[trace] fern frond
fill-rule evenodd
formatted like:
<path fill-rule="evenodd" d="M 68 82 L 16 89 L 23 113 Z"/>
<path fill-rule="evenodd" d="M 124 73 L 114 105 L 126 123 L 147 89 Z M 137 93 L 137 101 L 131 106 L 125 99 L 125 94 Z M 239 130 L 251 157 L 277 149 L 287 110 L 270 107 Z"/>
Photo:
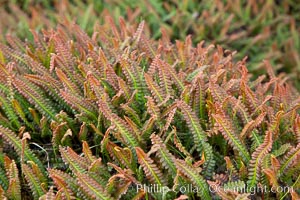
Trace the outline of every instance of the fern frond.
<path fill-rule="evenodd" d="M 177 63 L 176 61 L 172 66 L 167 63 L 165 63 L 165 68 L 168 72 L 170 75 L 172 80 L 173 80 L 179 91 L 180 92 L 182 92 L 183 91 L 185 87 L 182 79 L 180 79 L 180 77 L 178 73 L 176 72 L 175 67 Z"/>
<path fill-rule="evenodd" d="M 279 174 L 282 175 L 282 173 L 286 170 L 294 163 L 300 162 L 300 143 L 298 143 L 298 145 L 287 152 L 280 164 L 281 164 L 281 166 L 279 170 Z"/>
<path fill-rule="evenodd" d="M 209 90 L 215 102 L 222 103 L 223 103 L 225 99 L 228 95 L 224 89 L 217 84 L 212 82 L 211 80 L 209 83 Z"/>
<path fill-rule="evenodd" d="M 111 200 L 112 198 L 102 186 L 93 179 L 86 174 L 77 172 L 77 174 L 76 172 L 77 181 L 80 186 L 87 194 L 90 198 L 98 200 Z"/>
<path fill-rule="evenodd" d="M 11 124 L 13 129 L 14 128 L 19 129 L 21 125 L 19 121 L 18 120 L 18 116 L 15 111 L 14 113 L 13 105 L 10 104 L 6 96 L 1 92 L 0 93 L 0 98 L 1 108 L 2 108 L 4 112 Z M 8 123 L 7 125 L 9 125 Z"/>
<path fill-rule="evenodd" d="M 26 80 L 20 77 L 18 78 L 14 78 L 13 80 L 13 84 L 22 95 L 26 98 L 27 98 L 29 102 L 35 106 L 37 110 L 38 110 L 49 119 L 55 120 L 55 115 L 57 112 L 47 100 L 43 95 L 43 92 L 42 92 L 35 86 Z"/>
<path fill-rule="evenodd" d="M 232 122 L 229 117 L 225 115 L 225 113 L 220 109 L 223 109 L 219 107 L 216 114 L 212 114 L 213 118 L 214 118 L 219 129 L 224 137 L 228 142 L 233 149 L 237 150 L 242 159 L 247 163 L 249 162 L 250 158 L 249 154 L 245 146 L 240 140 L 233 126 Z"/>
<path fill-rule="evenodd" d="M 259 105 L 259 102 L 255 94 L 250 88 L 245 81 L 241 81 L 240 90 L 240 94 L 242 97 L 243 102 L 248 109 L 250 113 L 253 113 Z"/>
<path fill-rule="evenodd" d="M 263 171 L 267 178 L 271 186 L 275 188 L 278 188 L 279 186 L 277 179 L 276 173 L 273 169 L 267 168 L 268 169 L 263 169 Z"/>
<path fill-rule="evenodd" d="M 7 60 L 12 61 L 16 62 L 14 63 L 19 63 L 19 64 L 24 66 L 28 68 L 27 63 L 25 57 L 27 55 L 25 55 L 21 52 L 17 50 L 16 50 L 4 45 L 5 44 L 0 44 L 0 48 L 3 54 Z"/>
<path fill-rule="evenodd" d="M 194 109 L 199 117 L 202 119 L 205 119 L 205 103 L 206 105 L 205 98 L 205 92 L 206 88 L 204 80 L 203 81 L 203 76 L 204 76 L 202 72 L 200 72 L 198 76 L 195 79 L 192 84 L 192 86 L 191 90 L 194 91 L 193 106 L 196 109 Z"/>
<path fill-rule="evenodd" d="M 153 118 L 157 120 L 158 119 L 160 119 L 160 114 L 161 116 L 160 110 L 156 103 L 154 101 L 152 97 L 148 96 L 144 97 L 147 99 L 147 111 Z"/>
<path fill-rule="evenodd" d="M 149 138 L 150 134 L 151 134 L 154 127 L 154 125 L 156 121 L 154 117 L 150 117 L 144 124 L 144 126 L 142 128 L 142 138 L 146 139 Z"/>
<path fill-rule="evenodd" d="M 280 148 L 273 151 L 272 150 L 272 154 L 276 157 L 282 156 L 282 155 L 286 154 L 287 151 L 290 150 L 291 146 L 291 144 L 289 143 L 285 144 L 284 144 L 280 146 Z"/>
<path fill-rule="evenodd" d="M 272 119 L 268 127 L 268 131 L 272 132 L 273 134 L 274 140 L 277 139 L 279 132 L 280 120 L 281 120 L 284 113 L 284 111 L 279 111 L 274 115 L 276 116 L 272 116 L 271 119 Z"/>
<path fill-rule="evenodd" d="M 131 147 L 139 146 L 138 145 L 138 140 L 137 140 L 126 122 L 115 114 L 111 112 L 109 107 L 107 105 L 103 100 L 99 100 L 98 103 L 99 107 L 101 111 L 107 119 L 111 121 L 111 122 L 117 129 L 121 134 L 121 137 L 124 139 L 125 143 Z"/>
<path fill-rule="evenodd" d="M 70 91 L 72 94 L 76 94 L 78 95 L 82 94 L 80 90 L 78 88 L 67 76 L 61 69 L 57 68 L 55 69 L 56 71 L 57 77 L 59 78 L 61 82 L 64 86 L 66 90 Z"/>
<path fill-rule="evenodd" d="M 41 200 L 57 200 L 58 199 L 54 192 L 53 191 L 53 187 L 51 187 L 46 194 L 45 194 L 38 199 Z"/>
<path fill-rule="evenodd" d="M 30 188 L 34 198 L 35 199 L 37 200 L 38 199 L 45 194 L 42 187 L 41 188 L 41 183 L 38 179 L 34 174 L 32 170 L 28 165 L 24 164 L 22 164 L 22 173 L 23 173 L 28 184 Z"/>
<path fill-rule="evenodd" d="M 166 116 L 166 121 L 162 131 L 163 132 L 167 131 L 170 126 L 172 121 L 174 120 L 174 116 L 175 116 L 177 110 L 177 106 L 175 102 L 174 104 L 170 105 L 166 110 L 165 113 L 167 114 L 162 113 L 164 114 L 161 115 Z"/>
<path fill-rule="evenodd" d="M 205 133 L 201 127 L 200 124 L 199 120 L 196 116 L 196 115 L 188 105 L 183 101 L 177 101 L 177 105 L 181 110 L 189 128 L 193 134 L 194 136 L 194 141 L 197 146 L 197 148 L 201 148 L 201 144 L 200 146 L 201 141 L 207 141 L 207 137 Z"/>
<path fill-rule="evenodd" d="M 92 163 L 91 164 L 88 170 L 88 174 L 95 180 L 100 184 L 103 186 L 105 186 L 107 183 L 108 178 L 109 180 L 110 175 L 109 171 L 107 167 L 107 166 L 102 163 L 102 159 L 100 158 L 99 158 Z"/>
<path fill-rule="evenodd" d="M 300 143 L 300 115 L 296 115 L 298 116 L 295 118 L 293 129 L 294 127 L 294 133 L 296 137 L 298 143 Z"/>
<path fill-rule="evenodd" d="M 107 187 L 110 188 L 114 187 L 113 198 L 115 199 L 119 199 L 128 192 L 129 189 L 132 189 L 128 186 L 132 185 L 130 181 L 121 179 L 122 175 L 118 176 L 118 174 L 113 176 L 109 179 L 109 181 Z"/>
<path fill-rule="evenodd" d="M 242 138 L 247 135 L 247 133 L 251 132 L 252 134 L 248 135 L 252 138 L 254 138 L 257 145 L 260 145 L 261 141 L 259 139 L 257 134 L 257 130 L 255 128 L 259 126 L 263 121 L 263 120 L 266 115 L 265 111 L 264 113 L 263 111 L 256 119 L 249 121 L 248 120 L 246 125 L 245 123 L 245 125 L 241 133 L 240 132 L 240 137 Z"/>
<path fill-rule="evenodd" d="M 44 74 L 43 76 L 31 74 L 27 74 L 23 76 L 30 81 L 44 88 L 48 93 L 54 97 L 58 96 L 57 93 L 63 87 L 62 83 L 55 79 L 51 76 L 48 74 Z"/>
<path fill-rule="evenodd" d="M 119 167 L 116 165 L 112 163 L 108 163 L 108 165 L 114 168 L 119 174 L 116 175 L 120 175 L 120 177 L 130 181 L 131 182 L 136 184 L 140 183 L 134 178 L 136 177 L 133 177 L 133 172 L 131 170 L 125 169 L 124 170 Z"/>
<path fill-rule="evenodd" d="M 170 174 L 172 174 L 172 177 L 175 177 L 177 171 L 174 162 L 175 157 L 170 153 L 166 146 L 163 142 L 160 137 L 154 134 L 153 133 L 150 137 L 153 145 L 151 149 L 151 151 L 155 151 L 157 156 L 159 159 L 162 165 L 165 169 L 169 170 Z"/>
<path fill-rule="evenodd" d="M 126 163 L 122 163 L 122 162 L 115 153 L 116 153 L 115 148 L 120 148 L 119 146 L 112 142 L 107 138 L 107 139 L 102 141 L 102 145 L 103 151 L 108 152 L 109 155 L 111 159 L 117 162 L 121 165 L 124 164 L 122 165 L 126 166 Z M 106 131 L 106 134 L 108 134 L 108 131 Z"/>
<path fill-rule="evenodd" d="M 43 188 L 47 188 L 48 186 L 48 180 L 44 174 L 43 174 L 41 170 L 36 163 L 35 163 L 31 161 L 27 161 L 27 164 L 28 162 L 31 166 L 32 171 L 34 175 L 41 184 L 42 186 L 43 184 Z"/>
<path fill-rule="evenodd" d="M 25 123 L 26 125 L 32 129 L 33 129 L 33 127 L 31 123 L 30 124 L 26 117 L 26 115 L 21 105 L 16 99 L 12 99 L 11 101 L 12 107 L 13 107 L 15 111 L 18 115 Z"/>
<path fill-rule="evenodd" d="M 193 135 L 194 141 L 195 144 L 198 151 L 198 152 L 202 153 L 203 150 L 205 158 L 205 162 L 204 166 L 206 175 L 211 176 L 215 163 L 212 147 L 209 143 L 206 142 L 207 138 L 205 133 L 201 127 L 199 120 L 200 119 L 196 117 L 196 115 L 188 105 L 183 101 L 177 101 L 177 105 L 181 110 L 183 113 L 183 117 L 184 117 L 187 124 Z"/>
<path fill-rule="evenodd" d="M 5 156 L 4 158 L 6 169 L 9 179 L 9 185 L 7 190 L 6 193 L 10 198 L 18 200 L 21 200 L 21 189 L 19 175 L 19 171 L 16 164 L 14 160 L 10 160 L 9 158 Z"/>
<path fill-rule="evenodd" d="M 145 98 L 144 98 L 147 91 L 146 90 L 146 85 L 144 77 L 144 70 L 139 66 L 137 65 L 139 64 L 133 61 L 131 63 L 126 54 L 123 54 L 123 55 L 120 61 L 123 73 L 124 73 L 126 77 L 128 82 L 133 86 L 132 89 L 137 92 L 135 96 L 138 103 L 138 104 L 143 105 L 144 105 L 145 101 Z"/>
<path fill-rule="evenodd" d="M 158 103 L 159 103 L 163 102 L 166 98 L 166 96 L 162 89 L 161 90 L 160 86 L 155 83 L 151 77 L 151 76 L 146 73 L 144 74 L 145 80 L 150 91 L 152 95 L 156 101 Z"/>
<path fill-rule="evenodd" d="M 244 105 L 245 104 L 242 104 L 240 99 L 236 99 L 235 97 L 230 97 L 229 100 L 232 105 L 234 111 L 238 111 L 237 112 L 241 118 L 243 123 L 246 124 L 251 121 L 251 117 L 248 110 Z"/>
<path fill-rule="evenodd" d="M 154 162 L 141 148 L 137 147 L 135 147 L 136 153 L 137 153 L 138 161 L 143 168 L 144 171 L 147 178 L 150 182 L 154 184 L 158 184 L 161 188 L 162 187 L 166 185 L 166 181 L 163 174 L 159 169 Z"/>
<path fill-rule="evenodd" d="M 114 154 L 118 159 L 120 163 L 130 169 L 134 169 L 135 167 L 133 160 L 133 156 L 131 150 L 128 148 L 122 148 L 117 146 L 113 148 Z"/>
<path fill-rule="evenodd" d="M 0 167 L 0 187 L 5 190 L 7 190 L 7 189 L 9 185 L 9 177 L 6 176 L 6 171 Z"/>
<path fill-rule="evenodd" d="M 198 188 L 199 192 L 198 196 L 199 196 L 202 198 L 209 200 L 211 199 L 211 196 L 209 192 L 209 188 L 206 182 L 202 176 L 200 175 L 199 174 L 199 169 L 193 168 L 190 166 L 188 166 L 186 162 L 182 160 L 177 159 L 174 161 L 177 169 L 180 173 L 188 177 L 191 182 Z"/>
<path fill-rule="evenodd" d="M 94 105 L 89 102 L 85 99 L 84 99 L 80 96 L 75 95 L 65 91 L 61 90 L 60 93 L 61 97 L 74 109 L 79 111 L 85 113 L 93 119 L 96 120 L 97 118 L 96 114 L 96 110 L 97 110 Z"/>
<path fill-rule="evenodd" d="M 173 127 L 174 129 L 174 143 L 175 145 L 179 150 L 181 152 L 187 157 L 192 157 L 190 153 L 187 151 L 185 147 L 181 142 L 176 133 L 176 131 L 175 127 Z"/>
<path fill-rule="evenodd" d="M 23 149 L 21 140 L 15 136 L 15 133 L 14 133 L 8 129 L 1 126 L 0 127 L 0 135 L 7 143 L 13 147 L 20 157 L 22 157 L 22 153 L 24 156 L 24 161 L 31 161 L 37 164 L 44 175 L 46 174 L 45 171 L 44 166 L 39 159 L 37 159 L 33 153 L 26 147 Z"/>
<path fill-rule="evenodd" d="M 273 141 L 272 137 L 273 137 L 271 132 L 267 131 L 264 141 L 256 150 L 256 151 L 252 153 L 250 164 L 249 162 L 249 175 L 247 183 L 248 188 L 255 187 L 261 175 L 261 168 L 262 162 L 264 158 L 270 151 L 272 147 Z"/>
<path fill-rule="evenodd" d="M 121 106 L 122 108 L 130 118 L 126 117 L 125 119 L 128 123 L 128 119 L 127 121 L 126 118 L 129 119 L 129 121 L 132 122 L 127 124 L 131 125 L 131 124 L 136 127 L 140 127 L 141 125 L 141 120 L 137 112 L 131 107 L 127 104 L 122 104 Z M 137 130 L 134 132 L 138 132 Z"/>
<path fill-rule="evenodd" d="M 157 66 L 159 77 L 160 83 L 160 87 L 163 88 L 164 91 L 166 95 L 171 97 L 173 96 L 172 81 L 170 75 L 167 70 L 166 67 L 167 63 L 166 63 L 158 58 L 157 56 L 152 62 L 151 64 L 152 66 L 152 63 Z"/>
<path fill-rule="evenodd" d="M 145 23 L 145 21 L 141 21 L 143 22 L 140 22 L 136 31 L 133 36 L 133 43 L 134 41 L 133 47 L 137 46 L 139 43 L 144 29 Z"/>
<path fill-rule="evenodd" d="M 131 95 L 130 96 L 131 92 L 129 87 L 123 79 L 119 78 L 118 79 L 118 84 L 120 89 L 124 94 L 125 97 L 127 101 L 130 99 Z"/>
<path fill-rule="evenodd" d="M 112 32 L 115 37 L 120 41 L 121 39 L 121 37 L 117 27 L 115 23 L 114 22 L 114 18 L 113 20 L 112 16 L 108 15 L 109 16 L 106 16 L 105 20 L 107 20 L 109 25 L 110 25 L 111 29 Z M 123 37 L 122 39 L 124 39 Z"/>
<path fill-rule="evenodd" d="M 6 198 L 5 193 L 2 187 L 1 186 L 0 184 L 0 198 L 4 200 L 7 200 L 7 196 Z"/>
<path fill-rule="evenodd" d="M 110 85 L 112 85 L 115 90 L 118 91 L 120 89 L 118 84 L 118 80 L 119 76 L 117 76 L 113 68 L 114 67 L 108 66 L 106 70 L 106 79 Z"/>
<path fill-rule="evenodd" d="M 141 39 L 140 40 L 141 42 L 139 44 L 141 47 L 142 50 L 143 48 L 146 53 L 148 57 L 153 58 L 156 56 L 156 49 L 155 49 L 153 44 L 145 35 L 141 35 Z"/>
<path fill-rule="evenodd" d="M 57 56 L 59 56 L 62 63 L 62 66 L 66 69 L 72 70 L 72 66 L 75 64 L 73 58 L 72 54 L 69 52 L 71 52 L 69 48 L 61 36 L 62 35 L 55 34 L 53 38 L 51 39 L 53 40 L 55 49 Z"/>
<path fill-rule="evenodd" d="M 95 95 L 98 99 L 102 99 L 105 104 L 108 108 L 111 108 L 111 104 L 107 102 L 111 102 L 110 98 L 103 87 L 102 86 L 99 80 L 95 78 L 92 74 L 88 74 L 87 76 L 87 80 Z"/>
<path fill-rule="evenodd" d="M 24 46 L 26 46 L 26 44 L 20 40 L 20 38 L 13 36 L 9 34 L 7 36 L 6 34 L 6 39 L 10 46 L 14 49 L 19 49 L 23 51 L 25 50 Z"/>
<path fill-rule="evenodd" d="M 78 187 L 75 179 L 69 175 L 61 171 L 53 169 L 48 169 L 49 173 L 49 175 L 52 179 L 54 183 L 58 190 L 58 193 L 60 193 L 63 200 L 73 200 L 75 199 L 74 190 L 76 193 Z"/>
<path fill-rule="evenodd" d="M 237 171 L 235 167 L 232 163 L 229 157 L 227 156 L 225 156 L 224 159 L 226 162 L 226 166 L 227 170 L 229 173 L 229 180 L 231 180 L 233 175 L 237 174 Z"/>
<path fill-rule="evenodd" d="M 74 173 L 79 172 L 83 173 L 86 172 L 89 166 L 85 158 L 81 157 L 69 147 L 65 148 L 61 146 L 59 148 L 60 153 L 65 164 L 69 165 L 69 166 Z"/>
<path fill-rule="evenodd" d="M 92 152 L 87 142 L 86 141 L 82 141 L 82 152 L 84 153 L 85 157 L 88 161 L 89 165 L 90 164 L 96 160 L 96 157 L 92 155 Z"/>

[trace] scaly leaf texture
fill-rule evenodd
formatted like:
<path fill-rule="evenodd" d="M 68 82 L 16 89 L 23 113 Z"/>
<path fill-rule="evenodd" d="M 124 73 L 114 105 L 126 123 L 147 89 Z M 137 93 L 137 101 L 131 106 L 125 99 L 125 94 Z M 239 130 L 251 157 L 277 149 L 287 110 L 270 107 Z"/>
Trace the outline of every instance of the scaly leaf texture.
<path fill-rule="evenodd" d="M 57 198 L 57 197 L 53 191 L 53 187 L 51 187 L 48 192 L 39 198 L 39 200 L 56 200 Z"/>
<path fill-rule="evenodd" d="M 87 161 L 86 162 L 85 158 L 81 157 L 69 147 L 65 148 L 61 146 L 59 148 L 60 153 L 65 164 L 69 165 L 69 166 L 73 172 L 73 173 L 77 173 L 78 172 L 83 173 L 87 171 L 88 167 L 89 167 Z"/>
<path fill-rule="evenodd" d="M 35 86 L 29 82 L 24 79 L 20 78 L 21 79 L 15 78 L 13 81 L 13 83 L 16 88 L 23 96 L 27 98 L 29 102 L 35 106 L 37 110 L 38 110 L 50 120 L 55 120 L 55 115 L 57 112 L 52 106 L 48 100 L 46 99 L 45 98 L 44 94 Z"/>
<path fill-rule="evenodd" d="M 167 63 L 164 62 L 158 58 L 158 59 L 153 61 L 155 65 L 157 65 L 158 70 L 159 74 L 160 87 L 163 88 L 164 92 L 165 92 L 166 96 L 168 96 L 172 97 L 173 95 L 172 84 L 172 80 L 169 73 L 168 72 L 166 68 Z"/>
<path fill-rule="evenodd" d="M 98 103 L 99 107 L 101 111 L 107 119 L 111 121 L 111 122 L 117 129 L 121 134 L 121 138 L 122 136 L 124 140 L 127 145 L 132 148 L 138 146 L 139 143 L 135 135 L 134 135 L 132 130 L 131 130 L 126 122 L 115 114 L 114 114 L 103 100 L 99 100 Z"/>
<path fill-rule="evenodd" d="M 85 141 L 83 141 L 82 144 L 82 150 L 84 154 L 86 159 L 88 160 L 88 164 L 90 164 L 96 160 L 96 159 L 95 155 L 94 157 L 91 150 L 87 142 Z"/>
<path fill-rule="evenodd" d="M 0 127 L 0 135 L 7 143 L 13 147 L 20 157 L 22 157 L 22 151 L 24 156 L 24 161 L 31 161 L 37 164 L 44 175 L 46 175 L 45 169 L 44 166 L 39 159 L 35 156 L 31 150 L 26 147 L 24 148 L 26 149 L 22 150 L 22 143 L 20 139 L 15 136 L 15 133 L 14 133 L 10 130 L 1 126 Z"/>
<path fill-rule="evenodd" d="M 299 163 L 300 161 L 300 143 L 297 143 L 299 144 L 295 147 L 294 147 L 288 151 L 281 162 L 280 161 L 281 166 L 279 170 L 279 174 L 282 175 L 282 173 L 286 170 L 294 163 Z"/>
<path fill-rule="evenodd" d="M 91 199 L 102 200 L 111 200 L 112 198 L 103 187 L 99 184 L 92 178 L 90 177 L 87 174 L 76 172 L 77 181 L 80 186 L 88 195 Z"/>
<path fill-rule="evenodd" d="M 25 176 L 25 178 L 30 188 L 34 198 L 35 199 L 37 200 L 38 199 L 45 194 L 41 185 L 41 183 L 34 174 L 32 170 L 28 165 L 24 164 L 22 164 L 22 172 Z"/>
<path fill-rule="evenodd" d="M 2 189 L 7 190 L 9 183 L 9 179 L 6 175 L 6 171 L 0 167 L 0 185 Z"/>
<path fill-rule="evenodd" d="M 205 158 L 205 162 L 204 167 L 205 171 L 204 172 L 207 176 L 211 176 L 214 169 L 215 163 L 212 147 L 208 142 L 207 144 L 207 138 L 206 134 L 201 127 L 199 120 L 196 115 L 192 110 L 186 103 L 182 101 L 177 101 L 177 105 L 181 110 L 188 126 L 193 135 L 194 141 L 196 147 L 199 152 L 200 153 L 204 152 Z"/>
<path fill-rule="evenodd" d="M 154 134 L 153 133 L 150 137 L 153 145 L 151 151 L 156 151 L 158 157 L 161 163 L 164 168 L 169 170 L 170 174 L 172 174 L 173 177 L 175 177 L 176 171 L 176 167 L 174 163 L 174 157 L 169 151 L 166 146 L 163 142 L 160 137 Z"/>
<path fill-rule="evenodd" d="M 198 76 L 195 79 L 192 84 L 192 91 L 194 91 L 193 105 L 194 109 L 199 117 L 201 118 L 199 119 L 205 119 L 205 103 L 206 105 L 205 99 L 206 95 L 205 92 L 206 88 L 204 80 L 204 76 L 202 72 L 200 72 Z"/>
<path fill-rule="evenodd" d="M 162 90 L 160 86 L 155 83 L 149 74 L 146 73 L 144 74 L 145 80 L 150 91 L 154 99 L 155 99 L 157 103 L 161 103 L 162 102 L 166 99 L 166 95 L 164 91 Z"/>
<path fill-rule="evenodd" d="M 6 192 L 9 197 L 13 199 L 20 200 L 21 200 L 21 189 L 19 175 L 19 171 L 16 164 L 14 160 L 10 160 L 8 166 L 9 164 L 9 168 L 7 169 L 7 173 L 9 177 L 9 186 Z M 9 159 L 7 156 L 5 159 Z"/>
<path fill-rule="evenodd" d="M 80 112 L 86 113 L 91 119 L 95 120 L 97 119 L 96 110 L 97 110 L 94 105 L 89 102 L 85 99 L 84 99 L 80 96 L 78 96 L 74 94 L 61 90 L 60 93 L 63 99 L 74 109 L 79 111 Z"/>
<path fill-rule="evenodd" d="M 237 150 L 242 159 L 247 163 L 249 162 L 250 158 L 249 154 L 245 146 L 241 141 L 238 136 L 233 126 L 232 120 L 227 116 L 225 115 L 224 111 L 220 110 L 223 108 L 218 107 L 218 113 L 214 114 L 212 114 L 213 118 L 216 120 L 216 124 L 219 126 L 217 128 L 219 129 L 224 137 L 232 147 L 233 149 Z"/>
<path fill-rule="evenodd" d="M 163 174 L 154 162 L 141 148 L 137 147 L 135 148 L 138 159 L 138 161 L 143 168 L 144 171 L 147 178 L 150 182 L 154 184 L 158 184 L 161 188 L 162 187 L 166 185 L 166 181 L 164 176 Z"/>
<path fill-rule="evenodd" d="M 294 126 L 293 129 L 294 127 L 294 132 L 298 143 L 300 143 L 300 115 L 296 115 L 298 116 L 296 117 L 294 122 Z"/>
<path fill-rule="evenodd" d="M 82 94 L 81 93 L 81 92 L 77 87 L 67 76 L 61 69 L 57 68 L 56 69 L 56 73 L 58 77 L 64 86 L 65 88 L 65 90 L 70 91 L 70 93 L 78 95 Z"/>
<path fill-rule="evenodd" d="M 251 188 L 255 187 L 259 180 L 261 176 L 261 168 L 262 162 L 265 156 L 271 151 L 273 143 L 272 132 L 270 132 L 268 131 L 265 136 L 264 142 L 261 144 L 251 156 L 251 159 L 249 165 L 249 175 L 247 183 L 247 187 L 250 188 Z"/>
<path fill-rule="evenodd" d="M 194 186 L 198 188 L 199 194 L 197 195 L 206 200 L 206 199 L 208 200 L 212 199 L 210 194 L 208 185 L 205 180 L 200 174 L 199 176 L 198 170 L 195 169 L 190 166 L 188 166 L 186 162 L 182 160 L 177 159 L 174 161 L 178 171 L 188 177 L 190 181 L 194 184 Z"/>
<path fill-rule="evenodd" d="M 4 112 L 11 124 L 11 127 L 14 128 L 19 129 L 21 125 L 19 121 L 18 120 L 18 116 L 14 110 L 12 105 L 9 102 L 6 96 L 1 92 L 0 93 L 0 97 L 1 107 L 4 111 Z M 9 124 L 6 125 L 9 126 Z"/>
<path fill-rule="evenodd" d="M 55 185 L 61 194 L 61 198 L 64 200 L 72 200 L 76 199 L 74 193 L 77 192 L 78 187 L 76 180 L 72 177 L 70 175 L 58 170 L 52 169 L 48 169 L 49 175 L 53 181 Z"/>
<path fill-rule="evenodd" d="M 144 97 L 146 92 L 145 90 L 146 84 L 144 78 L 144 71 L 139 65 L 138 67 L 138 63 L 134 62 L 130 62 L 126 55 L 122 54 L 124 55 L 121 59 L 121 66 L 126 77 L 128 81 L 133 87 L 132 89 L 137 91 L 136 96 L 137 103 L 142 106 L 145 102 L 145 98 Z"/>

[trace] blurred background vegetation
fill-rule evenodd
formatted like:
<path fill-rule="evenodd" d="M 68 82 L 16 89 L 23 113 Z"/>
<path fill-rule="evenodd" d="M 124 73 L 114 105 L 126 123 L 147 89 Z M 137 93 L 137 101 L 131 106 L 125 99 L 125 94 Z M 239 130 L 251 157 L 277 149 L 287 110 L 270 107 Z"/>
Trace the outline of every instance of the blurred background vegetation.
<path fill-rule="evenodd" d="M 187 35 L 191 35 L 194 45 L 203 40 L 208 44 L 212 43 L 232 51 L 237 50 L 238 52 L 235 56 L 236 61 L 248 56 L 248 67 L 255 77 L 264 73 L 262 60 L 266 58 L 270 61 L 277 73 L 285 73 L 300 90 L 300 2 L 296 0 L 214 0 L 200 1 L 184 0 L 180 1 L 174 0 L 164 1 L 154 0 L 50 0 L 0 0 L 0 41 L 4 43 L 7 39 L 6 34 L 15 35 L 23 39 L 33 39 L 29 29 L 39 31 L 45 28 L 55 28 L 59 23 L 76 22 L 91 35 L 95 23 L 100 23 L 110 15 L 115 22 L 122 16 L 128 24 L 137 24 L 142 20 L 146 20 L 147 30 L 153 39 L 159 39 L 162 33 L 168 35 L 172 41 L 179 40 L 184 40 Z"/>

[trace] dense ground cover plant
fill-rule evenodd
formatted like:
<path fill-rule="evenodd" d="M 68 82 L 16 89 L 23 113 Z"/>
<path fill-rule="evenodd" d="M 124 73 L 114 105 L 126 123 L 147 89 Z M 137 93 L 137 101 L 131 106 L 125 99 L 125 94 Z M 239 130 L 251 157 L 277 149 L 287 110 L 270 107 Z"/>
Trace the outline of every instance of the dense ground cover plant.
<path fill-rule="evenodd" d="M 23 42 L 16 38 L 8 40 L 8 45 L 0 44 L 0 83 L 1 119 L 0 134 L 2 141 L 2 150 L 0 161 L 0 194 L 2 198 L 20 199 L 25 197 L 39 199 L 188 199 L 248 199 L 262 197 L 266 199 L 283 199 L 287 197 L 298 198 L 300 180 L 300 137 L 299 94 L 283 75 L 276 76 L 269 62 L 263 62 L 268 74 L 253 80 L 247 70 L 245 59 L 234 63 L 232 58 L 236 52 L 223 51 L 221 47 L 205 46 L 203 42 L 193 46 L 191 36 L 182 41 L 171 42 L 166 34 L 158 41 L 151 41 L 143 31 L 145 25 L 142 21 L 138 27 L 127 26 L 122 19 L 117 27 L 110 19 L 105 24 L 96 27 L 91 38 L 76 25 L 66 23 L 55 30 L 43 31 L 42 35 L 33 32 L 34 42 Z M 166 193 L 149 191 L 145 186 L 152 186 L 170 191 Z M 294 188 L 289 190 L 270 190 L 279 187 Z M 252 190 L 263 186 L 268 192 Z M 195 190 L 179 190 L 191 185 Z M 232 189 L 240 188 L 240 193 Z"/>
<path fill-rule="evenodd" d="M 44 27 L 54 27 L 63 17 L 71 21 L 75 21 L 85 30 L 90 34 L 93 32 L 93 24 L 98 21 L 102 23 L 102 19 L 109 13 L 113 16 L 114 20 L 118 20 L 120 16 L 125 16 L 126 22 L 133 23 L 138 23 L 139 20 L 144 19 L 148 22 L 147 30 L 151 31 L 151 36 L 156 39 L 161 36 L 161 27 L 165 33 L 169 35 L 172 40 L 180 39 L 182 40 L 189 34 L 193 34 L 193 43 L 196 44 L 202 40 L 214 44 L 222 44 L 223 48 L 233 50 L 239 50 L 235 57 L 236 60 L 240 60 L 247 56 L 249 61 L 248 68 L 256 76 L 260 75 L 264 73 L 264 69 L 261 61 L 264 59 L 269 59 L 275 71 L 286 71 L 293 80 L 300 79 L 300 42 L 299 38 L 300 26 L 300 5 L 297 1 L 289 0 L 276 1 L 270 0 L 232 0 L 226 1 L 222 0 L 206 1 L 169 1 L 145 0 L 139 1 L 129 0 L 123 1 L 107 0 L 103 1 L 93 0 L 81 1 L 83 0 L 70 1 L 66 0 L 62 1 L 19 0 L 7 1 L 4 0 L 0 9 L 1 17 L 5 20 L 0 23 L 0 29 L 1 33 L 12 32 L 22 37 L 31 38 L 31 34 L 29 34 L 29 28 L 39 30 Z M 300 86 L 299 81 L 295 81 L 299 90 Z M 0 35 L 0 40 L 6 38 Z"/>

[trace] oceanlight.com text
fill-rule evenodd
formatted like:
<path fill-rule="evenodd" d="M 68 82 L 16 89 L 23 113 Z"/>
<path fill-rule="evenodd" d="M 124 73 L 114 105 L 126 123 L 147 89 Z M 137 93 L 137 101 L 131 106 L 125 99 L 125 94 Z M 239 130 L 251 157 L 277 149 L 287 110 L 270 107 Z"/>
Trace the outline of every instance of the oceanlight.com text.
<path fill-rule="evenodd" d="M 283 186 L 273 187 L 269 188 L 265 186 L 259 187 L 245 187 L 247 186 L 242 187 L 224 188 L 218 185 L 209 185 L 208 188 L 210 192 L 225 191 L 225 192 L 229 190 L 232 191 L 240 193 L 248 193 L 252 195 L 254 194 L 261 193 L 281 193 L 281 192 L 285 193 L 293 191 L 293 188 L 288 186 L 282 187 Z M 150 185 L 142 184 L 137 184 L 136 187 L 136 191 L 143 190 L 148 193 L 160 193 L 165 194 L 169 192 L 173 192 L 178 193 L 178 192 L 183 193 L 201 193 L 203 189 L 204 188 L 197 187 L 191 184 L 183 185 L 176 185 L 172 188 L 167 187 L 156 184 L 148 184 Z"/>

